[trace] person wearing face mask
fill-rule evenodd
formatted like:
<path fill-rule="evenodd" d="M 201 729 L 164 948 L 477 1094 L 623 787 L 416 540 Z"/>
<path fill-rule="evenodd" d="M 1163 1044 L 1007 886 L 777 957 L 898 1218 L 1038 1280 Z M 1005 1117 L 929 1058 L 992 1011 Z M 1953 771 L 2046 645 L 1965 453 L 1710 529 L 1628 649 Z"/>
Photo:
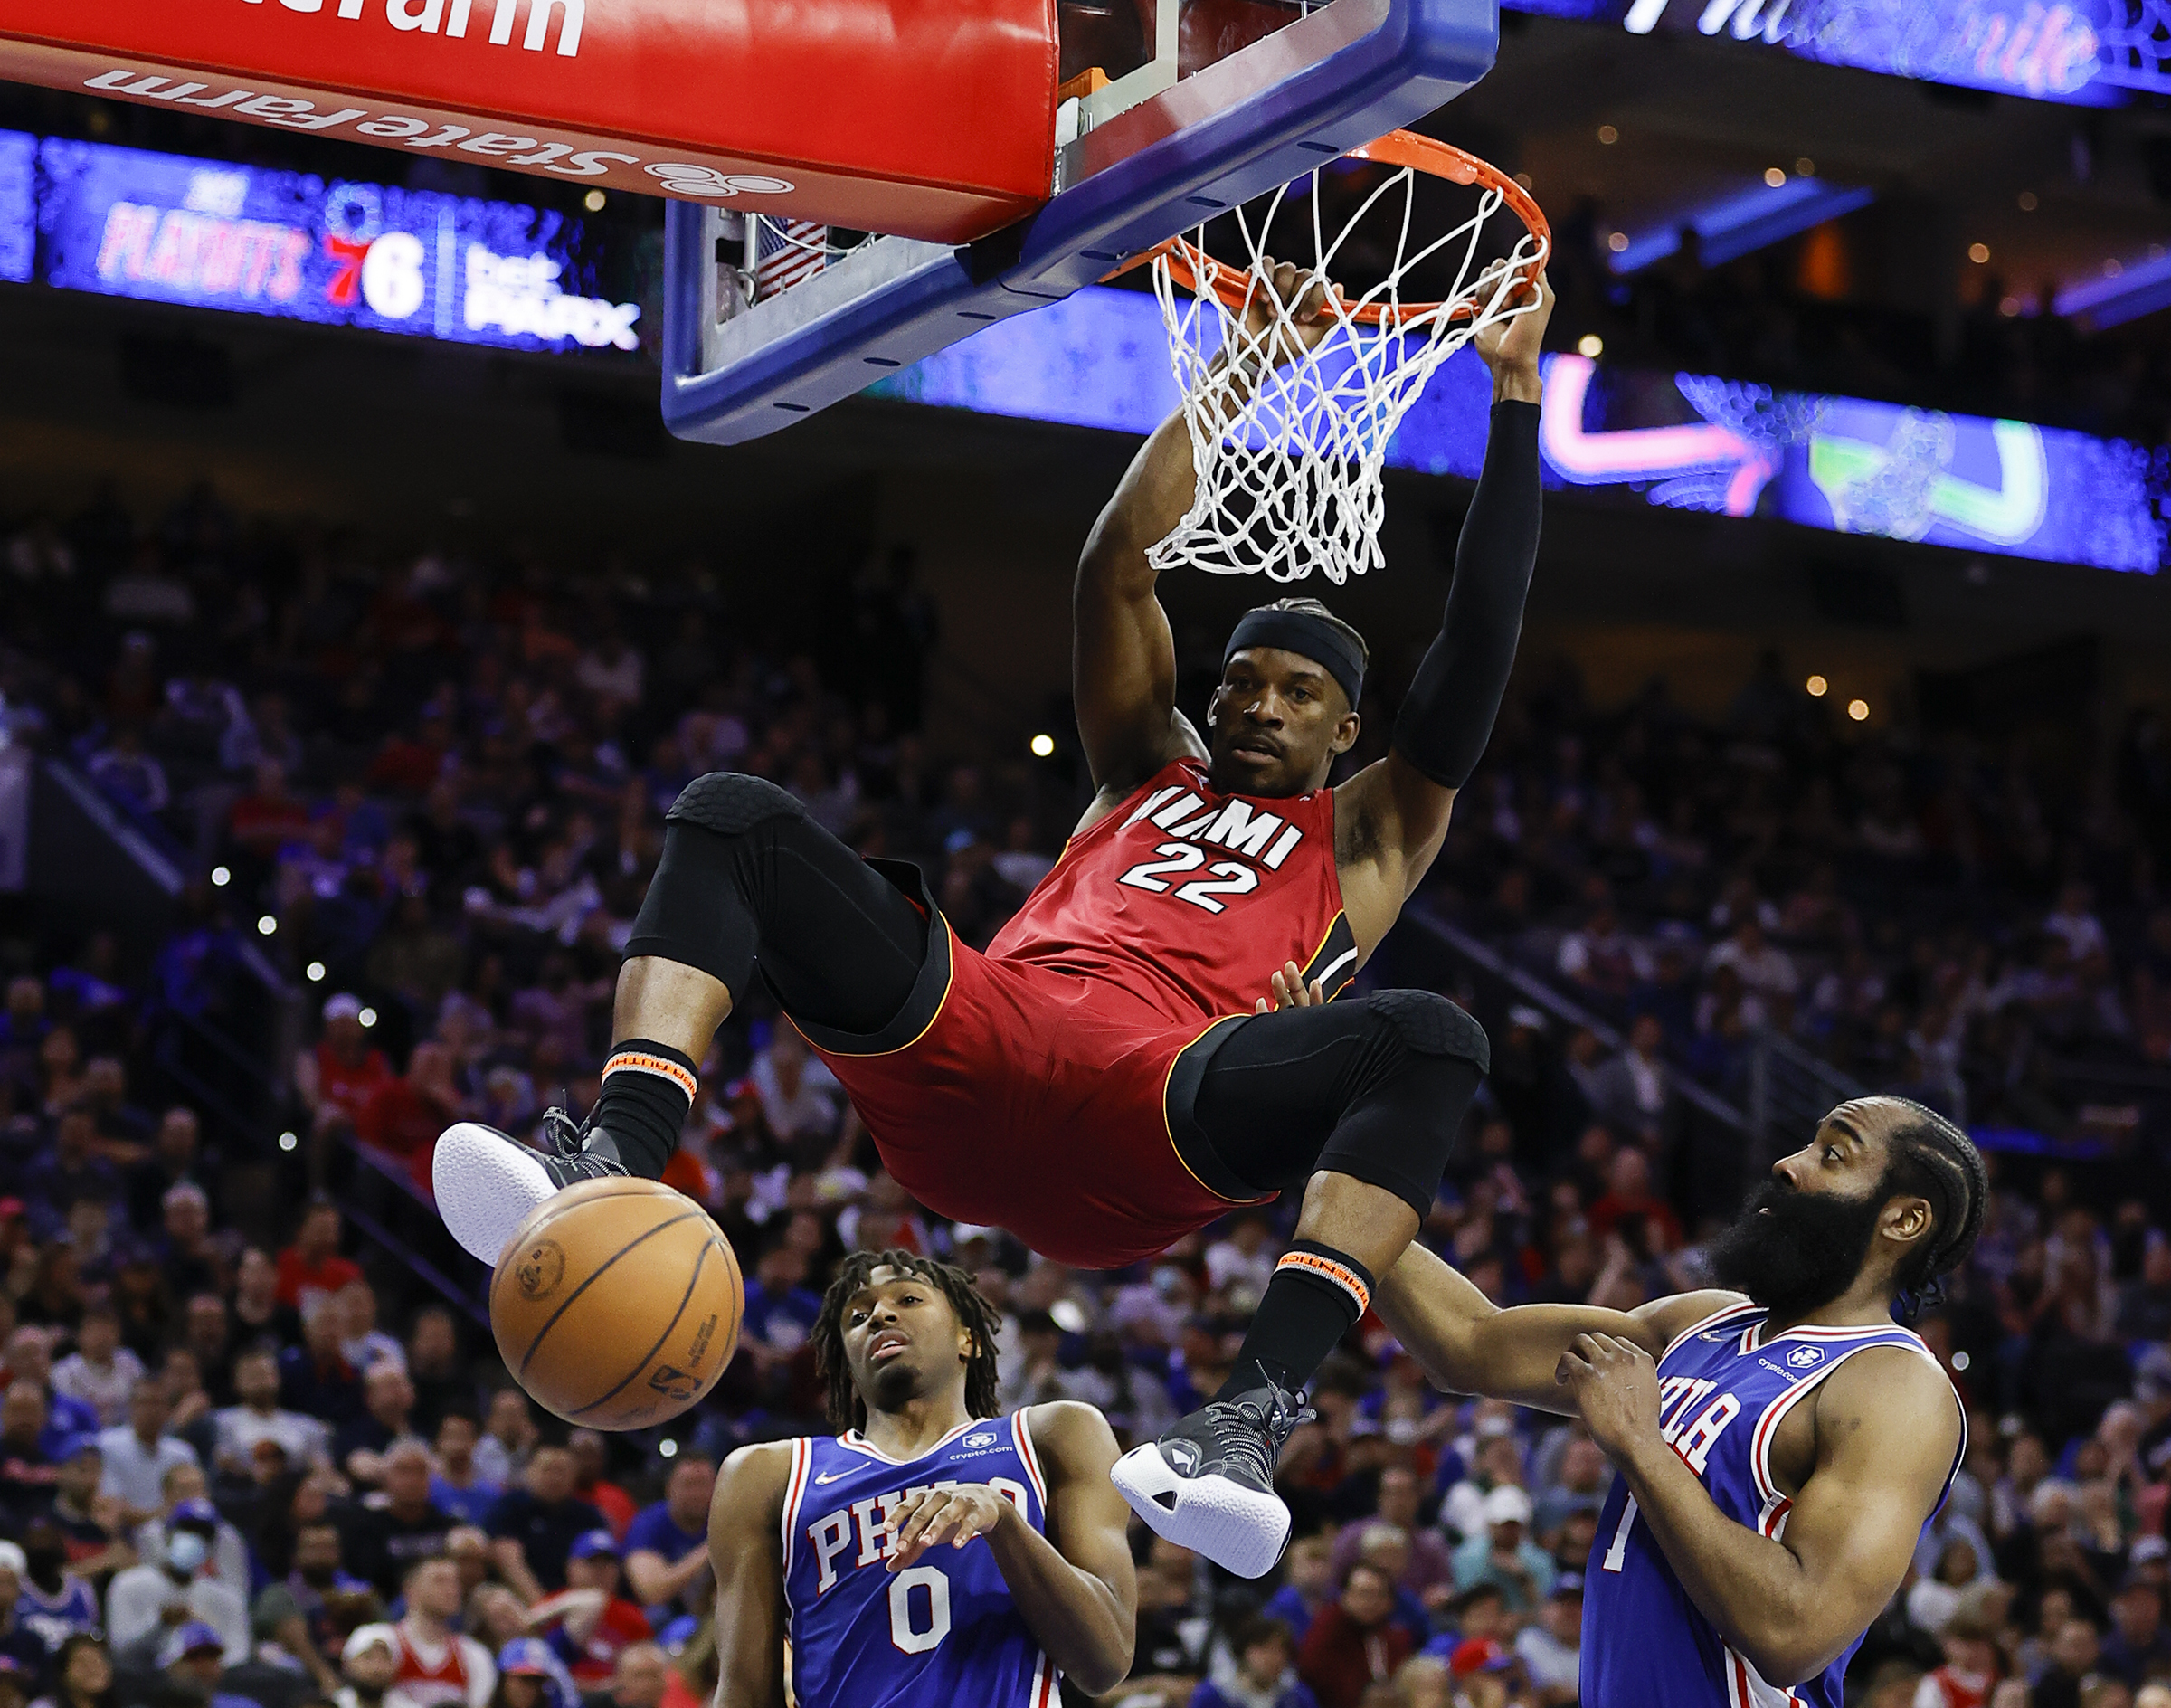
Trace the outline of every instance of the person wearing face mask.
<path fill-rule="evenodd" d="M 217 1512 L 207 1501 L 186 1501 L 178 1505 L 166 1522 L 163 1553 L 116 1575 L 108 1594 L 107 1624 L 109 1638 L 117 1647 L 126 1647 L 173 1622 L 168 1609 L 180 1608 L 182 1618 L 202 1621 L 217 1630 L 229 1661 L 238 1661 L 248 1652 L 250 1624 L 247 1606 L 240 1590 L 220 1580 L 211 1570 L 212 1548 L 219 1523 Z"/>

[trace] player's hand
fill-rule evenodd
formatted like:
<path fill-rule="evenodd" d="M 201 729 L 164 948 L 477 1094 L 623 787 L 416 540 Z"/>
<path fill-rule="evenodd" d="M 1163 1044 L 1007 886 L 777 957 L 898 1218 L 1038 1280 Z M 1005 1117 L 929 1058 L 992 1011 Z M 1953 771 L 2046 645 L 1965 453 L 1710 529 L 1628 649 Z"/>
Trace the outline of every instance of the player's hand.
<path fill-rule="evenodd" d="M 908 1500 L 891 1521 L 892 1541 L 886 1570 L 894 1573 L 909 1567 L 937 1543 L 948 1542 L 953 1548 L 962 1548 L 974 1538 L 992 1532 L 1010 1506 L 1007 1499 L 984 1484 L 966 1484 L 926 1491 Z"/>
<path fill-rule="evenodd" d="M 1540 402 L 1540 356 L 1542 341 L 1555 302 L 1555 295 L 1542 272 L 1536 280 L 1512 286 L 1505 305 L 1512 308 L 1535 300 L 1535 306 L 1480 328 L 1473 341 L 1494 379 L 1494 401 Z M 1474 294 L 1480 304 L 1489 303 L 1498 287 L 1497 266 L 1481 277 Z"/>
<path fill-rule="evenodd" d="M 1270 983 L 1271 998 L 1262 997 L 1258 1001 L 1254 1013 L 1264 1014 L 1287 1008 L 1302 1008 L 1325 1004 L 1326 999 L 1323 981 L 1314 981 L 1308 988 L 1304 982 L 1302 971 L 1293 960 L 1271 976 Z"/>
<path fill-rule="evenodd" d="M 1592 1440 L 1618 1464 L 1636 1448 L 1658 1438 L 1659 1391 L 1655 1362 L 1643 1348 L 1621 1337 L 1602 1333 L 1577 1334 L 1557 1364 L 1556 1381 L 1570 1390 Z"/>
<path fill-rule="evenodd" d="M 1325 281 L 1292 263 L 1275 261 L 1269 256 L 1261 256 L 1262 279 L 1253 287 L 1246 308 L 1246 326 L 1254 347 L 1266 350 L 1272 365 L 1281 365 L 1319 345 L 1336 327 L 1335 316 L 1326 308 Z"/>

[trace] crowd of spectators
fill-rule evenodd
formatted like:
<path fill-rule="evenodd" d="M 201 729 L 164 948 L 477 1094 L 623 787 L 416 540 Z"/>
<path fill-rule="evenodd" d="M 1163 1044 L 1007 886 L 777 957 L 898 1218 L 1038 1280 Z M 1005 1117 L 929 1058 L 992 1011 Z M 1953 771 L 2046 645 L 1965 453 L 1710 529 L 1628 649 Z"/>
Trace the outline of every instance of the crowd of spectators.
<path fill-rule="evenodd" d="M 1831 697 L 1815 698 L 1768 653 L 1719 725 L 1687 717 L 1656 684 L 1627 707 L 1603 712 L 1587 704 L 1571 673 L 1560 672 L 1516 706 L 1454 824 L 1437 871 L 1436 905 L 1625 1033 L 1626 1048 L 1607 1053 L 1589 1032 L 1555 1027 L 1555 1144 L 1568 1143 L 1586 1115 L 1664 1148 L 1677 1115 L 1680 1077 L 1746 1098 L 1759 1039 L 1777 1036 L 1876 1088 L 1900 1089 L 1974 1130 L 1984 1144 L 2053 1154 L 2154 1159 L 2164 1141 L 2171 1078 L 2171 777 L 2158 711 L 2142 707 L 2100 740 L 2068 726 L 1987 738 L 1971 727 L 1929 729 L 1903 719 L 1876 736 L 1844 740 Z"/>
<path fill-rule="evenodd" d="M 286 1167 L 294 1188 L 390 1181 L 415 1229 L 435 1132 L 462 1115 L 531 1134 L 546 1102 L 593 1098 L 617 962 L 678 788 L 718 764 L 773 777 L 863 850 L 918 859 L 960 935 L 984 943 L 1043 872 L 1075 799 L 1024 771 L 933 754 L 918 726 L 936 622 L 906 556 L 881 557 L 830 589 L 820 627 L 747 622 L 701 578 L 575 577 L 431 553 L 381 566 L 358 544 L 245 527 L 203 489 L 145 528 L 109 497 L 71 521 L 20 527 L 0 563 L 0 688 L 9 738 L 72 760 L 197 872 L 186 953 L 132 967 L 109 939 L 14 941 L 0 1041 L 1 1358 L 0 1692 L 65 1707 L 344 1707 L 679 1708 L 714 1684 L 701 1537 L 712 1466 L 736 1444 L 820 1427 L 810 1330 L 829 1271 L 846 1249 L 904 1246 L 964 1264 L 1002 1314 L 1002 1405 L 1068 1396 L 1099 1405 L 1126 1441 L 1150 1437 L 1218 1386 L 1289 1228 L 1285 1210 L 1242 1214 L 1131 1272 L 1080 1275 L 928 1215 L 889 1180 L 838 1085 L 757 1000 L 720 1033 L 669 1179 L 710 1207 L 749 1276 L 741 1351 L 704 1407 L 668 1430 L 614 1440 L 556 1428 L 507 1381 L 463 1300 L 438 1298 L 325 1201 L 235 1190 L 250 1164 Z M 1852 1671 L 1852 1694 L 1880 1708 L 2159 1708 L 2171 1453 L 2171 1211 L 2139 1169 L 2161 1141 L 2147 1100 L 2086 1111 L 2058 1076 L 2077 1059 L 2146 1078 L 2171 1041 L 2157 1012 L 2171 920 L 2153 888 L 2171 785 L 2147 717 L 2087 754 L 1894 731 L 1844 737 L 1774 662 L 1713 725 L 1651 693 L 1610 714 L 1588 707 L 1569 673 L 1537 670 L 1510 711 L 1424 898 L 1625 1031 L 1625 1049 L 1525 1007 L 1495 1027 L 1495 1071 L 1424 1234 L 1493 1298 L 1636 1302 L 1700 1282 L 1709 1208 L 1679 1195 L 1678 1093 L 1688 1079 L 1730 1095 L 1760 1028 L 1994 1131 L 2035 1134 L 2048 1155 L 1996 1151 L 1996 1194 L 1977 1255 L 1924 1329 L 1971 1409 L 1971 1454 L 1952 1501 Z M 1612 1472 L 1577 1425 L 1436 1395 L 1370 1321 L 1330 1362 L 1282 1466 L 1299 1538 L 1275 1580 L 1244 1587 L 1142 1532 L 1138 1665 L 1113 1699 L 1140 1708 L 1553 1708 L 1574 1700 L 1581 1570 Z M 185 997 L 223 915 L 274 922 L 261 947 L 308 996 L 314 1036 L 284 1071 L 290 1155 L 182 1100 L 144 1106 L 143 1013 Z"/>

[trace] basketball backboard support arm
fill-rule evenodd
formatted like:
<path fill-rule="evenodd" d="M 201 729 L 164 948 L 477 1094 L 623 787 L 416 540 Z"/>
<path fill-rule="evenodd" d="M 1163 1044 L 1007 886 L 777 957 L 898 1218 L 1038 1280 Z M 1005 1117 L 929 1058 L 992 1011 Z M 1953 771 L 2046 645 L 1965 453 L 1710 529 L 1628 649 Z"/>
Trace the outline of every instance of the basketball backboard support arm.
<path fill-rule="evenodd" d="M 1269 191 L 1453 100 L 1491 70 L 1498 40 L 1496 0 L 1336 0 L 1095 126 L 1059 151 L 1052 200 L 1028 219 L 962 248 L 886 237 L 747 313 L 726 318 L 717 261 L 735 260 L 719 210 L 673 201 L 667 214 L 663 406 L 671 431 L 688 439 L 728 445 L 770 433 L 976 331 L 983 325 L 1058 300 L 1217 211 Z"/>

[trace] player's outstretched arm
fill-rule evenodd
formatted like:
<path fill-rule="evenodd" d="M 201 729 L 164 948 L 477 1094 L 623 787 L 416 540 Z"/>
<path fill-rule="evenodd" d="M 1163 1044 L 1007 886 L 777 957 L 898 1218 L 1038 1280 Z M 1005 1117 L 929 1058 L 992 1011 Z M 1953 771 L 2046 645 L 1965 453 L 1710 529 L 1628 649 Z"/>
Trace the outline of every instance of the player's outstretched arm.
<path fill-rule="evenodd" d="M 1612 1332 L 1648 1347 L 1654 1356 L 1664 1349 L 1664 1326 L 1646 1318 L 1588 1305 L 1530 1305 L 1503 1308 L 1493 1305 L 1469 1280 L 1430 1250 L 1413 1241 L 1373 1291 L 1373 1306 L 1434 1385 L 1444 1391 L 1495 1398 L 1562 1415 L 1575 1414 L 1575 1398 L 1555 1380 L 1560 1360 L 1578 1333 Z"/>
<path fill-rule="evenodd" d="M 1174 758 L 1208 756 L 1205 742 L 1175 707 L 1177 665 L 1172 632 L 1155 593 L 1158 576 L 1147 553 L 1179 526 L 1195 499 L 1196 477 L 1190 433 L 1180 409 L 1163 422 L 1141 448 L 1088 536 L 1074 588 L 1074 691 L 1080 736 L 1097 795 L 1088 823 Z M 1291 312 L 1297 339 L 1314 344 L 1332 327 L 1315 290 Z M 1294 298 L 1303 282 L 1297 268 L 1268 262 L 1272 289 L 1284 302 Z M 1249 317 L 1255 338 L 1272 322 L 1263 294 Z"/>
<path fill-rule="evenodd" d="M 1930 1362 L 1906 1348 L 1877 1346 L 1854 1354 L 1813 1396 L 1816 1453 L 1814 1469 L 1787 1512 L 1781 1540 L 1773 1540 L 1724 1514 L 1679 1454 L 1660 1438 L 1656 1369 L 1644 1349 L 1607 1335 L 1581 1336 L 1560 1362 L 1561 1385 L 1574 1395 L 1589 1432 L 1625 1476 L 1634 1501 L 1630 1523 L 1645 1523 L 1690 1598 L 1724 1639 L 1771 1684 L 1786 1688 L 1820 1673 L 1866 1629 L 1899 1589 L 1959 1446 L 1960 1421 L 1951 1385 Z"/>
<path fill-rule="evenodd" d="M 716 1708 L 784 1708 L 782 1563 L 780 1527 L 791 1454 L 790 1443 L 764 1443 L 734 1451 L 718 1473 L 709 1516 L 708 1546 L 717 1588 L 715 1616 L 719 1669 Z"/>
<path fill-rule="evenodd" d="M 962 1484 L 931 1491 L 899 1508 L 888 1570 L 904 1570 L 941 1542 L 959 1548 L 984 1535 L 1025 1622 L 1044 1651 L 1067 1678 L 1090 1695 L 1102 1695 L 1122 1682 L 1131 1669 L 1136 1619 L 1136 1578 L 1127 1542 L 1128 1508 L 1108 1476 L 1118 1456 L 1114 1436 L 1100 1412 L 1080 1402 L 1057 1401 L 1032 1407 L 1025 1416 L 1048 1478 L 1046 1536 L 1034 1531 L 1010 1500 L 983 1484 Z"/>
<path fill-rule="evenodd" d="M 1541 276 L 1533 308 L 1482 330 L 1474 341 L 1492 375 L 1493 407 L 1484 468 L 1462 531 L 1440 634 L 1427 651 L 1398 716 L 1390 752 L 1337 790 L 1340 866 L 1350 920 L 1360 948 L 1368 952 L 1383 935 L 1443 845 L 1454 800 L 1487 747 L 1515 656 L 1538 545 L 1541 506 L 1538 440 L 1541 346 L 1555 298 Z"/>

